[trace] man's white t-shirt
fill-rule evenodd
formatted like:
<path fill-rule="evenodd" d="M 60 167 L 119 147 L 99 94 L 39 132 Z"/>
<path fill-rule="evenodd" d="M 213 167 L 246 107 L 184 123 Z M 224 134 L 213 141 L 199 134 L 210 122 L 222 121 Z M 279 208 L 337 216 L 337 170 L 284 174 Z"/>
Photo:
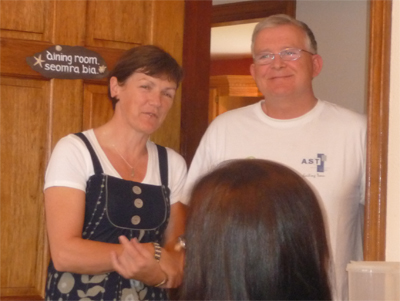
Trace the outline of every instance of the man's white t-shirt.
<path fill-rule="evenodd" d="M 241 108 L 229 111 L 217 117 L 209 126 L 200 143 L 190 167 L 185 187 L 185 198 L 184 202 L 188 203 L 191 188 L 198 178 L 211 170 L 221 162 L 232 159 L 255 158 L 272 160 L 288 166 L 298 172 L 312 187 L 321 201 L 325 216 L 336 277 L 336 298 L 342 300 L 348 298 L 346 265 L 352 260 L 362 260 L 361 206 L 364 202 L 366 131 L 366 117 L 329 102 L 319 100 L 311 111 L 300 117 L 288 120 L 272 119 L 264 113 L 261 106 L 263 101 Z"/>

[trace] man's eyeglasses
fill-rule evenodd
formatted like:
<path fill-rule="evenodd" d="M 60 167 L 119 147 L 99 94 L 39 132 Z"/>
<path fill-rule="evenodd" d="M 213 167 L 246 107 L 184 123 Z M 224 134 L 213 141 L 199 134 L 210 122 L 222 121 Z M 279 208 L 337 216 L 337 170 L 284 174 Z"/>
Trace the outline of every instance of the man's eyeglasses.
<path fill-rule="evenodd" d="M 303 49 L 291 48 L 287 48 L 277 53 L 275 53 L 265 52 L 255 56 L 254 58 L 254 62 L 259 65 L 264 65 L 269 64 L 274 60 L 276 55 L 279 55 L 282 60 L 287 61 L 293 61 L 299 59 L 301 56 L 301 52 L 305 52 L 313 55 L 315 54 Z"/>

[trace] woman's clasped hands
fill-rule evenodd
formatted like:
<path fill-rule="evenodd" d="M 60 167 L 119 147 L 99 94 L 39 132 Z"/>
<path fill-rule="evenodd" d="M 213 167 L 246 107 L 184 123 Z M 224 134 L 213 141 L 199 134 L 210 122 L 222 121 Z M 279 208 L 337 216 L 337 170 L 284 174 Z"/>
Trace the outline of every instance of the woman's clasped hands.
<path fill-rule="evenodd" d="M 139 243 L 136 238 L 129 240 L 124 236 L 120 236 L 119 240 L 123 248 L 122 252 L 118 255 L 115 251 L 111 253 L 111 259 L 114 270 L 127 279 L 133 279 L 144 283 L 150 286 L 154 286 L 164 288 L 174 288 L 180 285 L 182 281 L 183 269 L 183 262 L 176 254 L 172 254 L 162 247 L 160 262 L 156 260 L 154 255 L 155 251 L 153 243 Z"/>

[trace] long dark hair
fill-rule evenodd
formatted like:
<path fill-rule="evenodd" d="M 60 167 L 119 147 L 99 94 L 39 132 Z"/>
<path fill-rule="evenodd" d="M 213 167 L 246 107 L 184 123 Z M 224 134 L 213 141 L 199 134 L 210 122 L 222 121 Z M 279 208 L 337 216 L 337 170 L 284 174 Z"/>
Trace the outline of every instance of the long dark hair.
<path fill-rule="evenodd" d="M 193 189 L 188 215 L 186 233 L 186 253 L 184 279 L 180 296 L 180 300 L 331 300 L 331 295 L 328 272 L 329 254 L 323 218 L 316 196 L 306 182 L 295 172 L 277 163 L 255 159 L 232 161 L 223 165 L 199 180 Z"/>

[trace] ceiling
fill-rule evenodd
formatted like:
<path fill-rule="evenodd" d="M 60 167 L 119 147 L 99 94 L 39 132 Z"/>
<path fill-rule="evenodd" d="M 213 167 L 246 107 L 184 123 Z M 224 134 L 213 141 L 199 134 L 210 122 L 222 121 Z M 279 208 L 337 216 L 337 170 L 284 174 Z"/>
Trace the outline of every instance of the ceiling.
<path fill-rule="evenodd" d="M 231 57 L 247 57 L 251 56 L 251 40 L 252 32 L 254 28 L 257 23 L 249 23 L 247 24 L 242 24 L 226 26 L 216 27 L 211 28 L 211 45 L 210 50 L 211 56 L 212 58 L 228 56 Z"/>
<path fill-rule="evenodd" d="M 249 23 L 247 24 L 242 24 L 226 26 L 212 27 L 211 30 L 211 43 L 210 52 L 212 58 L 227 57 L 250 57 L 251 55 L 250 46 L 251 48 L 251 40 L 252 32 L 254 28 L 257 23 Z M 213 5 L 217 5 L 229 3 L 238 2 L 251 1 L 249 0 L 212 0 Z"/>

